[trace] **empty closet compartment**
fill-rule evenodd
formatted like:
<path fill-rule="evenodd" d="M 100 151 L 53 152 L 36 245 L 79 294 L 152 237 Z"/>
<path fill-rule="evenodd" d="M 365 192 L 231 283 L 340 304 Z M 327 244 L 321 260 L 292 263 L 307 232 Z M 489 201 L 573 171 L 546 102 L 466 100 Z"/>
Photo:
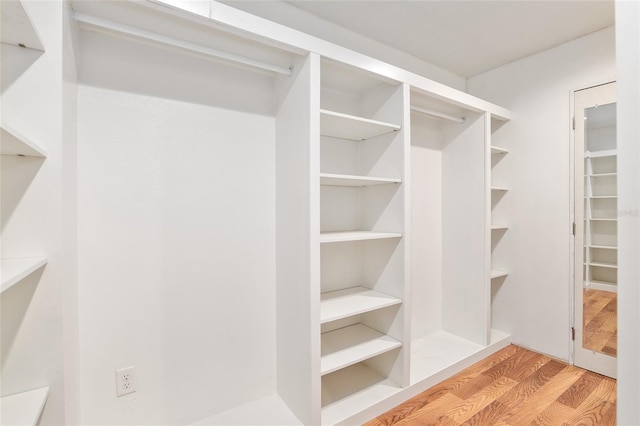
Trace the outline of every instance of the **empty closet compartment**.
<path fill-rule="evenodd" d="M 596 197 L 613 197 L 617 195 L 617 176 L 614 174 L 601 174 L 599 175 L 592 175 L 589 182 L 587 188 L 591 188 L 591 196 Z"/>
<path fill-rule="evenodd" d="M 588 250 L 590 250 L 590 254 L 589 258 L 593 265 L 604 266 L 617 266 L 617 250 L 615 249 L 593 248 L 593 247 Z"/>
<path fill-rule="evenodd" d="M 590 240 L 590 245 L 594 246 L 617 247 L 617 221 L 603 221 L 597 220 L 589 222 Z"/>
<path fill-rule="evenodd" d="M 615 151 L 606 151 L 604 152 L 587 152 L 586 154 L 588 162 L 586 169 L 589 175 L 600 175 L 613 174 L 617 173 L 617 164 Z"/>
<path fill-rule="evenodd" d="M 615 220 L 617 219 L 617 199 L 613 197 L 609 198 L 594 198 L 585 200 L 585 212 L 591 213 L 590 219 Z"/>

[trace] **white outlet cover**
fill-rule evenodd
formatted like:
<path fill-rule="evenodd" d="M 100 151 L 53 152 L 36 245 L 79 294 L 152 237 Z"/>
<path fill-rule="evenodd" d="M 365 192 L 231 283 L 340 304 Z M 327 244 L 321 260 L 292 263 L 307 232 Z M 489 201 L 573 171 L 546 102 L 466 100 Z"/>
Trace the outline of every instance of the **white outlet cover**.
<path fill-rule="evenodd" d="M 135 373 L 135 366 L 130 366 L 122 368 L 115 370 L 116 378 L 116 396 L 120 397 L 121 396 L 131 393 L 136 392 L 137 388 Z"/>

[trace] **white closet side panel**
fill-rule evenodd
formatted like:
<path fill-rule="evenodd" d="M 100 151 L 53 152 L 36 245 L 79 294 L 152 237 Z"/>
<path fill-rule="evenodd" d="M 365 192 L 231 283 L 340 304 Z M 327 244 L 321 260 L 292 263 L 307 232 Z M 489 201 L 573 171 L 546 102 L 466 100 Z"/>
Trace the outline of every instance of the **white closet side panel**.
<path fill-rule="evenodd" d="M 486 213 L 485 150 L 486 124 L 484 115 L 470 115 L 463 125 L 451 126 L 442 154 L 443 214 L 443 329 L 473 342 L 483 345 L 488 344 L 488 325 L 489 306 L 486 273 Z"/>
<path fill-rule="evenodd" d="M 303 424 L 318 424 L 320 417 L 320 325 L 320 274 L 319 165 L 320 60 L 317 55 L 311 54 L 295 65 L 295 75 L 291 77 L 282 77 L 277 80 L 277 95 L 279 104 L 276 119 L 276 257 L 277 377 L 277 392 Z"/>

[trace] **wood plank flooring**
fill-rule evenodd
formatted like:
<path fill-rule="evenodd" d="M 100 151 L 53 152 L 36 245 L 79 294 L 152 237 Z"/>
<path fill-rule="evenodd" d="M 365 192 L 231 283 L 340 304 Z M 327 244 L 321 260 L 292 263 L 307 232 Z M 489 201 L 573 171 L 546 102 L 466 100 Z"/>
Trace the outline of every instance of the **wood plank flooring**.
<path fill-rule="evenodd" d="M 607 377 L 581 369 L 511 344 L 504 349 L 370 421 L 365 426 L 411 425 L 456 426 L 466 425 L 489 426 L 525 426 L 590 425 L 607 426 L 616 424 L 616 381 Z"/>
<path fill-rule="evenodd" d="M 613 356 L 617 356 L 617 293 L 591 289 L 583 291 L 583 347 Z"/>

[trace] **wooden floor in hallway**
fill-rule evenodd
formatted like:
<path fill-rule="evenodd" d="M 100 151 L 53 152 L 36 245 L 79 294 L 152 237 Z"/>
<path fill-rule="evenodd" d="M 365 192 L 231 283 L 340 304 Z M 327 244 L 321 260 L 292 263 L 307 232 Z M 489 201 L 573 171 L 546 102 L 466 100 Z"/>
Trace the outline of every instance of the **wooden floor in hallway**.
<path fill-rule="evenodd" d="M 614 426 L 616 422 L 616 380 L 572 366 L 549 357 L 511 344 L 504 349 L 372 420 L 365 426 L 402 425 L 414 425 L 455 426 L 459 425 L 498 426 L 513 426 L 536 425 L 542 426 L 583 425 Z"/>
<path fill-rule="evenodd" d="M 613 356 L 617 356 L 617 293 L 613 292 L 591 289 L 583 291 L 583 347 Z"/>

